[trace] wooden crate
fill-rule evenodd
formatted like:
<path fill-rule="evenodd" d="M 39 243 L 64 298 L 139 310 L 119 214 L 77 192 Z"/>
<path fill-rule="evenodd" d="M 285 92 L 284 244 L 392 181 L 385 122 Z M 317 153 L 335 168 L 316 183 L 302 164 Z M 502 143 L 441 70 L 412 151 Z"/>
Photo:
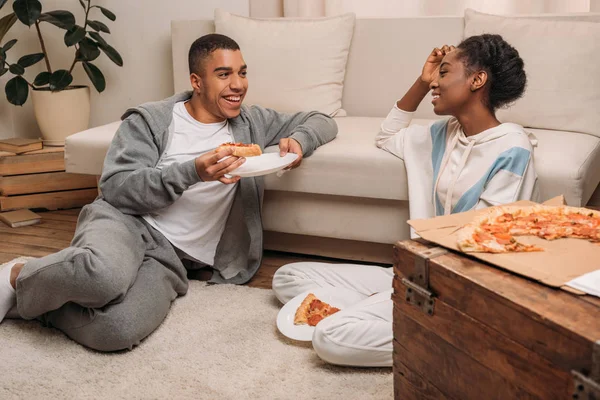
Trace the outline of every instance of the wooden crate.
<path fill-rule="evenodd" d="M 4 152 L 0 153 L 0 211 L 5 211 L 24 208 L 41 208 L 51 210 L 79 207 L 92 202 L 97 195 L 96 182 L 96 177 L 91 175 L 71 174 L 65 172 L 64 147 L 46 147 L 42 149 L 18 155 Z"/>
<path fill-rule="evenodd" d="M 551 288 L 493 267 L 471 258 L 424 243 L 405 241 L 395 245 L 394 310 L 394 390 L 396 399 L 453 399 L 457 400 L 482 399 L 600 399 L 600 299 L 592 296 L 580 296 Z"/>

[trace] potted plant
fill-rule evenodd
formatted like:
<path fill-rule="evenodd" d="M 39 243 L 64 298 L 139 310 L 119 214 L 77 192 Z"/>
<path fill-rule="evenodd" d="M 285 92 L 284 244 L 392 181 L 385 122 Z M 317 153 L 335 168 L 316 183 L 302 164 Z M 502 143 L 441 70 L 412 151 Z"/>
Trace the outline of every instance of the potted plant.
<path fill-rule="evenodd" d="M 27 100 L 31 88 L 35 116 L 46 145 L 64 145 L 64 138 L 69 135 L 88 128 L 90 109 L 90 90 L 88 86 L 73 85 L 73 71 L 80 63 L 96 90 L 101 93 L 106 87 L 105 77 L 96 65 L 91 63 L 103 53 L 118 66 L 124 65 L 120 53 L 107 43 L 103 35 L 111 32 L 104 22 L 91 18 L 93 14 L 102 15 L 112 22 L 117 18 L 109 9 L 96 5 L 92 5 L 91 0 L 78 0 L 85 15 L 83 25 L 78 25 L 73 14 L 69 11 L 59 10 L 43 12 L 40 0 L 13 0 L 12 5 L 13 12 L 0 19 L 0 76 L 8 73 L 14 75 L 5 85 L 6 98 L 11 104 L 22 106 Z M 43 24 L 50 24 L 64 30 L 64 44 L 74 49 L 73 59 L 68 69 L 52 69 L 41 30 Z M 40 51 L 20 57 L 16 62 L 11 62 L 9 53 L 18 39 L 7 40 L 4 44 L 3 40 L 9 30 L 18 21 L 35 29 L 40 45 Z M 44 60 L 46 70 L 41 72 L 31 81 L 25 77 L 26 69 Z M 0 0 L 0 10 L 7 4 L 9 0 Z"/>

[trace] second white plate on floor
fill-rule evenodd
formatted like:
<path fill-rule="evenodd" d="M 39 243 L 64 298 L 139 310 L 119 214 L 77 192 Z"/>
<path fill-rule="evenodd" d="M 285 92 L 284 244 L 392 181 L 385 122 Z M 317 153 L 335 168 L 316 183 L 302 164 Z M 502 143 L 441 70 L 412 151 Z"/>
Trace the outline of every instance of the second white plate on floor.
<path fill-rule="evenodd" d="M 309 293 L 313 293 L 318 299 L 340 309 L 342 311 L 348 307 L 359 302 L 365 298 L 365 295 L 350 289 L 330 287 L 320 287 L 301 293 L 286 303 L 281 309 L 278 314 L 277 321 L 277 327 L 281 333 L 291 339 L 302 341 L 312 341 L 312 337 L 315 329 L 315 327 L 307 325 L 295 325 L 294 322 L 295 313 L 299 306 Z"/>

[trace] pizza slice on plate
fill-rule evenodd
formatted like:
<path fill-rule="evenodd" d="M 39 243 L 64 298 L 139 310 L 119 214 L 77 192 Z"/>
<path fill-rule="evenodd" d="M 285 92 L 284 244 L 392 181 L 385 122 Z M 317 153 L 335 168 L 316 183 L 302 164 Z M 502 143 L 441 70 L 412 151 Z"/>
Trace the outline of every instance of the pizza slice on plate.
<path fill-rule="evenodd" d="M 332 306 L 318 299 L 313 293 L 309 293 L 298 308 L 295 314 L 294 323 L 296 325 L 308 324 L 310 326 L 315 326 L 323 319 L 341 310 L 340 309 Z"/>
<path fill-rule="evenodd" d="M 262 154 L 262 150 L 258 144 L 253 144 L 235 143 L 227 142 L 229 143 L 224 143 L 220 145 L 217 149 L 217 151 L 228 148 L 233 148 L 233 156 L 240 157 L 246 157 L 259 156 Z"/>

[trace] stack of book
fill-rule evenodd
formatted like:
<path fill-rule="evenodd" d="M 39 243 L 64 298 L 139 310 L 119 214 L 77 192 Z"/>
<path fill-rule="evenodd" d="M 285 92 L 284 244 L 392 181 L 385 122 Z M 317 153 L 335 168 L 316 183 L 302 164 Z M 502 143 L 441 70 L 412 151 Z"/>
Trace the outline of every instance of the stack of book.
<path fill-rule="evenodd" d="M 92 202 L 97 195 L 96 177 L 91 175 L 65 173 L 64 152 L 64 147 L 43 147 L 40 139 L 28 139 L 14 138 L 0 140 L 0 212 L 21 209 L 34 209 L 38 208 L 52 210 L 79 207 Z"/>
<path fill-rule="evenodd" d="M 12 138 L 8 139 L 4 139 L 0 140 L 0 151 L 5 152 L 19 154 L 32 151 L 39 150 L 43 148 L 42 141 L 38 139 L 16 138 Z"/>

